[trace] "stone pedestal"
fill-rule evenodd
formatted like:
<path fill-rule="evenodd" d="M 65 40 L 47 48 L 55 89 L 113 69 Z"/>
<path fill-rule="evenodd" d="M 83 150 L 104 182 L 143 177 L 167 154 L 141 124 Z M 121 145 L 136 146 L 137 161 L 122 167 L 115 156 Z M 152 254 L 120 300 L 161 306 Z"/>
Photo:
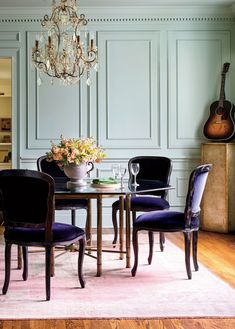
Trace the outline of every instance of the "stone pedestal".
<path fill-rule="evenodd" d="M 214 166 L 209 174 L 202 202 L 201 221 L 203 230 L 225 233 L 235 231 L 235 143 L 204 143 L 201 147 L 201 157 L 202 163 L 210 163 Z"/>

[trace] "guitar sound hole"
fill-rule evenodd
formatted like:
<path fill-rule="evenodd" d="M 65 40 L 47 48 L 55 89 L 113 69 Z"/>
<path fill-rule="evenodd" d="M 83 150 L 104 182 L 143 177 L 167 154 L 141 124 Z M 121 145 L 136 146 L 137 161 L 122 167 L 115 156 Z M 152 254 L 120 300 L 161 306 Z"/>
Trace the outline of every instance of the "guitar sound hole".
<path fill-rule="evenodd" d="M 215 112 L 215 114 L 220 115 L 221 115 L 221 116 L 225 114 L 224 108 L 220 107 L 218 107 Z"/>

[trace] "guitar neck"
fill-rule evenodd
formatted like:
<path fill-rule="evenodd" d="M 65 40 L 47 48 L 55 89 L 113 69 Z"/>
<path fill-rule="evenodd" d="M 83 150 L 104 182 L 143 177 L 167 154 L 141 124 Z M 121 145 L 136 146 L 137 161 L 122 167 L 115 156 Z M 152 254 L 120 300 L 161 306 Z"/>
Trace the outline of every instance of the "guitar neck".
<path fill-rule="evenodd" d="M 221 76 L 222 76 L 221 81 L 220 95 L 219 102 L 219 107 L 223 107 L 225 98 L 225 80 L 226 74 L 229 68 L 230 64 L 231 63 L 224 63 L 223 68 L 223 70 Z"/>
<path fill-rule="evenodd" d="M 225 98 L 225 80 L 226 74 L 224 73 L 222 74 L 221 85 L 220 91 L 219 106 L 222 107 L 223 107 L 224 102 Z"/>

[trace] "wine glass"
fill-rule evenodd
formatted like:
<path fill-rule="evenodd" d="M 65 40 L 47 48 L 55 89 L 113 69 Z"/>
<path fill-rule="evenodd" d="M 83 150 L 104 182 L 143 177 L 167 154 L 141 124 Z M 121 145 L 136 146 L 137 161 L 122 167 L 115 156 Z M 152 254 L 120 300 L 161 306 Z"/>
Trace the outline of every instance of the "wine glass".
<path fill-rule="evenodd" d="M 112 165 L 112 168 L 113 178 L 116 179 L 120 178 L 120 165 L 119 164 L 116 164 Z"/>
<path fill-rule="evenodd" d="M 127 171 L 127 169 L 126 168 L 121 166 L 120 169 L 121 184 L 121 188 L 125 187 L 124 186 L 123 181 L 125 175 Z"/>
<path fill-rule="evenodd" d="M 130 169 L 131 173 L 134 177 L 134 183 L 132 185 L 136 186 L 140 185 L 136 182 L 136 177 L 139 172 L 140 168 L 140 167 L 139 163 L 131 163 Z"/>

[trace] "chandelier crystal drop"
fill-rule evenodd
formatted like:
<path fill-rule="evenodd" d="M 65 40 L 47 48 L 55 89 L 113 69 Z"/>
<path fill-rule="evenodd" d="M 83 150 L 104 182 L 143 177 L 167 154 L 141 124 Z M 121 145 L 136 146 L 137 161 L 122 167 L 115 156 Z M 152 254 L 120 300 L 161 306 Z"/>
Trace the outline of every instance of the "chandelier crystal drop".
<path fill-rule="evenodd" d="M 51 78 L 52 85 L 54 78 L 60 79 L 64 85 L 70 85 L 78 83 L 83 76 L 87 73 L 87 86 L 91 86 L 90 69 L 98 70 L 98 62 L 97 57 L 98 53 L 97 48 L 94 44 L 94 38 L 91 33 L 81 31 L 81 27 L 87 25 L 87 21 L 84 14 L 77 15 L 77 9 L 76 0 L 53 0 L 52 5 L 52 12 L 51 17 L 44 15 L 41 25 L 48 31 L 36 36 L 35 45 L 32 50 L 32 60 L 37 70 L 46 74 Z"/>

